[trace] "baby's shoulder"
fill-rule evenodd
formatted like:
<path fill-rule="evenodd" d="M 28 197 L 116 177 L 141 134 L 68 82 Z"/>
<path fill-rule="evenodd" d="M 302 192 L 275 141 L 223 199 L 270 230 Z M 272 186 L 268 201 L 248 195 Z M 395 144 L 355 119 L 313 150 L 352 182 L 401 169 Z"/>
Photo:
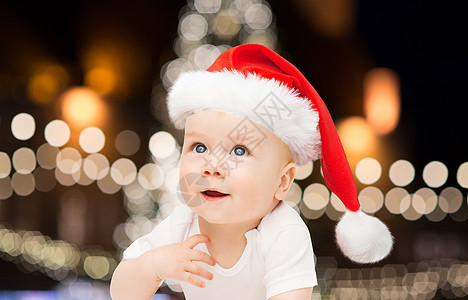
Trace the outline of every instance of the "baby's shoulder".
<path fill-rule="evenodd" d="M 294 230 L 298 228 L 306 229 L 308 230 L 306 225 L 298 213 L 291 207 L 282 200 L 272 211 L 263 218 L 258 227 L 258 229 L 262 235 L 275 235 L 283 231 L 288 230 Z"/>

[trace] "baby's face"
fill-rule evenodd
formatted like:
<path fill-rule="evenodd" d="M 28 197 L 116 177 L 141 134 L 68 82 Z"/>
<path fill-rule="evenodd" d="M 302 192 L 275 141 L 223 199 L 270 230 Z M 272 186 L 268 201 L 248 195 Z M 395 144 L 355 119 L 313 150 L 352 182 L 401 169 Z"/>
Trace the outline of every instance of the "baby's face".
<path fill-rule="evenodd" d="M 281 171 L 288 162 L 285 147 L 289 150 L 279 138 L 266 128 L 241 117 L 223 112 L 213 111 L 203 111 L 189 116 L 186 120 L 185 133 L 180 165 L 180 187 L 185 201 L 195 212 L 209 222 L 220 224 L 247 222 L 260 219 L 267 214 L 275 207 L 279 200 L 275 199 L 275 193 L 281 182 Z M 202 193 L 206 190 L 217 190 L 220 194 L 209 192 Z"/>

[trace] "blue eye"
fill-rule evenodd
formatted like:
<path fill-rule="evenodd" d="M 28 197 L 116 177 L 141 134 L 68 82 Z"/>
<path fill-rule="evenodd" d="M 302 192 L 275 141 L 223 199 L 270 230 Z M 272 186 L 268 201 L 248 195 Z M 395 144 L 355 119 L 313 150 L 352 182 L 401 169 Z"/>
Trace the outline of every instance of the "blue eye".
<path fill-rule="evenodd" d="M 233 150 L 232 152 L 236 155 L 239 156 L 243 156 L 248 155 L 248 151 L 243 147 L 239 146 L 236 146 Z"/>
<path fill-rule="evenodd" d="M 193 150 L 196 153 L 204 153 L 206 151 L 206 147 L 202 144 L 197 144 Z"/>

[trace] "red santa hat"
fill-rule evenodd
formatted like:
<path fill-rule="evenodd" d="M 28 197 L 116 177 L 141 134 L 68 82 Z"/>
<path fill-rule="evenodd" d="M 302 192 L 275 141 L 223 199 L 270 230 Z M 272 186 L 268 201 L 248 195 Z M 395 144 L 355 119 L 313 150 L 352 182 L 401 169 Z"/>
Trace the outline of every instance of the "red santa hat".
<path fill-rule="evenodd" d="M 320 159 L 325 182 L 330 189 L 344 204 L 347 210 L 336 226 L 336 240 L 343 253 L 354 262 L 371 263 L 379 261 L 387 256 L 392 247 L 393 239 L 388 229 L 380 220 L 361 211 L 353 176 L 335 127 L 327 108 L 317 92 L 297 68 L 269 48 L 255 44 L 248 44 L 232 48 L 222 53 L 206 71 L 196 71 L 184 73 L 176 80 L 168 95 L 168 105 L 169 115 L 176 128 L 183 129 L 185 125 L 185 120 L 189 115 L 206 110 L 213 110 L 227 112 L 253 121 L 268 128 L 289 146 L 297 165 L 302 165 L 312 160 Z"/>

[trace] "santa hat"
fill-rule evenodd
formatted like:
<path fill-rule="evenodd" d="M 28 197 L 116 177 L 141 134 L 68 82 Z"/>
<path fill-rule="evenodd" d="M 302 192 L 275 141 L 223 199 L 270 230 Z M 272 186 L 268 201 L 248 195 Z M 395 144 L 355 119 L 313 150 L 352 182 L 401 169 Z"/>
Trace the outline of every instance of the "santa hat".
<path fill-rule="evenodd" d="M 325 182 L 331 190 L 344 204 L 346 211 L 336 227 L 336 237 L 338 245 L 346 256 L 355 262 L 366 263 L 376 262 L 386 257 L 392 248 L 393 238 L 388 229 L 380 220 L 361 211 L 353 176 L 332 119 L 323 101 L 316 91 L 296 67 L 270 49 L 256 44 L 248 44 L 232 48 L 222 53 L 206 71 L 187 72 L 179 76 L 168 94 L 168 105 L 169 115 L 176 128 L 183 129 L 185 125 L 185 120 L 189 115 L 206 110 L 213 110 L 227 112 L 253 121 L 268 128 L 288 145 L 295 159 L 296 165 L 302 165 L 312 160 L 320 159 Z"/>

